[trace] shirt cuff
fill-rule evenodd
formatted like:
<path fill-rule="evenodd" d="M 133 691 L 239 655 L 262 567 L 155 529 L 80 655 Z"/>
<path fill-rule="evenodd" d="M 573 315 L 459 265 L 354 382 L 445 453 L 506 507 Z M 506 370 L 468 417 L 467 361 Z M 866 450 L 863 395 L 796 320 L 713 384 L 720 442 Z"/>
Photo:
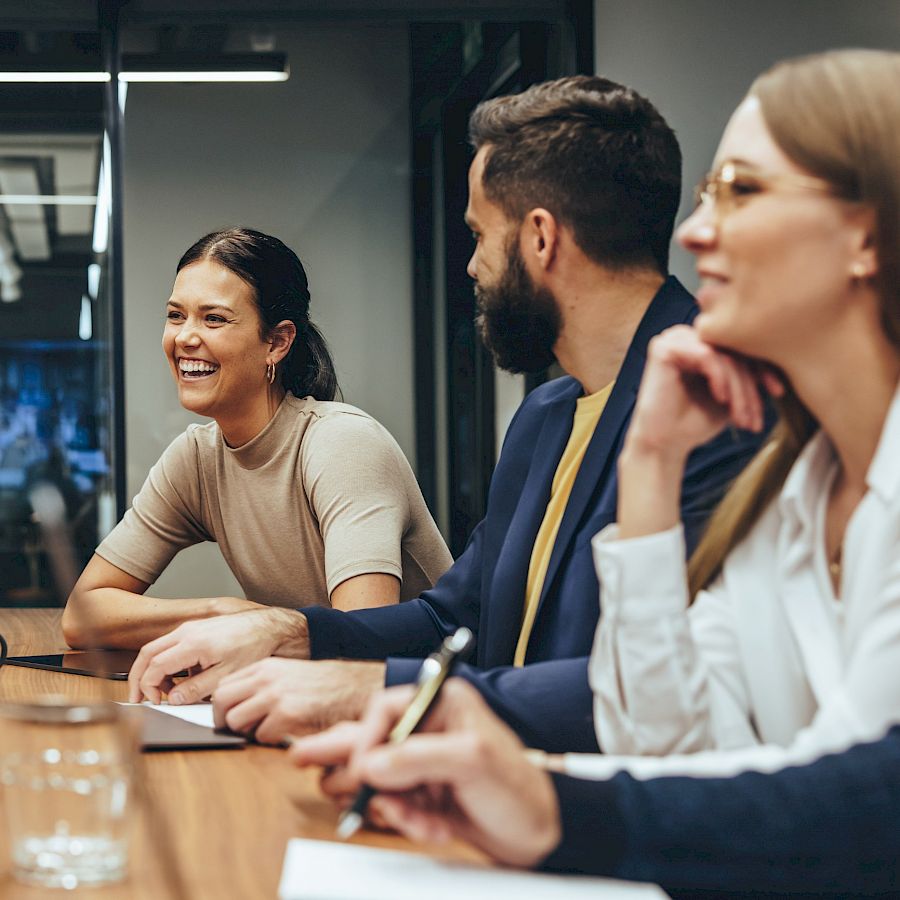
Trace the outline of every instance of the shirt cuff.
<path fill-rule="evenodd" d="M 626 836 L 625 821 L 618 804 L 615 784 L 608 782 L 591 783 L 558 773 L 551 773 L 559 804 L 562 838 L 555 850 L 540 864 L 539 868 L 550 871 L 600 875 L 613 874 L 626 850 Z"/>
<path fill-rule="evenodd" d="M 297 610 L 307 618 L 310 659 L 315 660 L 340 658 L 342 655 L 340 637 L 342 633 L 340 626 L 340 619 L 345 613 L 329 607 L 311 606 Z"/>
<path fill-rule="evenodd" d="M 622 621 L 644 621 L 682 612 L 687 606 L 687 588 L 685 562 L 686 548 L 683 527 L 681 522 L 669 530 L 639 537 L 626 539 L 618 539 L 618 525 L 610 524 L 591 539 L 595 567 L 600 584 L 604 616 L 616 615 Z"/>

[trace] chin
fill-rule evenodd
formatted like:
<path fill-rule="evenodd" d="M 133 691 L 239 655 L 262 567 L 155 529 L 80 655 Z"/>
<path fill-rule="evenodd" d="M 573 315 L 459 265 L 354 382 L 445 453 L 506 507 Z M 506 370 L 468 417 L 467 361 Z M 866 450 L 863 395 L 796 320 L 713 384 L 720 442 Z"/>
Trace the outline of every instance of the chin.
<path fill-rule="evenodd" d="M 192 397 L 187 391 L 179 390 L 179 401 L 181 406 L 186 410 L 195 414 L 207 417 L 211 415 L 209 411 L 211 403 L 199 397 Z"/>
<path fill-rule="evenodd" d="M 735 339 L 740 339 L 737 331 L 728 321 L 727 317 L 713 312 L 707 312 L 701 311 L 694 321 L 693 326 L 699 337 L 704 341 L 708 343 L 732 349 Z"/>

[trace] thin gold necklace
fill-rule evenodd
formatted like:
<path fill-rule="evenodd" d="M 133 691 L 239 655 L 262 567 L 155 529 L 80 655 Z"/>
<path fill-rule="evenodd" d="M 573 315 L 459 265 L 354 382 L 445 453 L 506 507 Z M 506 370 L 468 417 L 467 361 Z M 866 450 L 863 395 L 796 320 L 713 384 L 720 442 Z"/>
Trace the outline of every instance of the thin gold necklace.
<path fill-rule="evenodd" d="M 829 573 L 836 584 L 839 585 L 842 571 L 842 544 L 837 546 L 838 547 L 834 555 L 828 562 Z"/>

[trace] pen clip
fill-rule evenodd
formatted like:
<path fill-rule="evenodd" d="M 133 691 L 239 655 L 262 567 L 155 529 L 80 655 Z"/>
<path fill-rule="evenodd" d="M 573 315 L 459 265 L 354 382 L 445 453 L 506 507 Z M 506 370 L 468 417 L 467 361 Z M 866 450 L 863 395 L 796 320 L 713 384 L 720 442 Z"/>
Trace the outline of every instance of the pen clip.
<path fill-rule="evenodd" d="M 416 683 L 420 685 L 430 678 L 435 677 L 441 669 L 449 669 L 460 658 L 467 654 L 474 640 L 474 636 L 471 630 L 465 627 L 460 627 L 455 632 L 444 639 L 438 650 L 431 654 L 424 660 L 417 676 Z"/>

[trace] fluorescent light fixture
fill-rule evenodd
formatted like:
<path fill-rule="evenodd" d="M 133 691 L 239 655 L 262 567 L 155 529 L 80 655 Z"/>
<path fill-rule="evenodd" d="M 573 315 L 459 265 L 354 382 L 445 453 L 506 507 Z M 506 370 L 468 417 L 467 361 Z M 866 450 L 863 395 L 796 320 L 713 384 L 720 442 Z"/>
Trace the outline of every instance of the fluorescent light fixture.
<path fill-rule="evenodd" d="M 87 268 L 87 277 L 88 293 L 91 298 L 96 300 L 98 296 L 101 274 L 101 266 L 97 263 L 90 263 Z"/>
<path fill-rule="evenodd" d="M 110 81 L 111 77 L 109 72 L 101 71 L 0 71 L 0 82 L 5 83 L 105 83 Z"/>
<path fill-rule="evenodd" d="M 21 288 L 18 282 L 1 281 L 0 284 L 0 300 L 4 303 L 13 303 L 21 300 L 22 296 Z"/>
<path fill-rule="evenodd" d="M 108 133 L 104 132 L 103 147 L 103 154 L 101 159 L 95 210 L 92 244 L 93 253 L 102 254 L 107 250 L 109 234 L 109 220 L 111 209 L 112 194 L 110 164 L 111 151 Z"/>
<path fill-rule="evenodd" d="M 226 54 L 169 53 L 165 54 L 127 54 L 123 56 L 119 80 L 128 82 L 279 82 L 288 80 L 289 72 L 285 55 L 273 53 Z"/>
<path fill-rule="evenodd" d="M 165 82 L 174 83 L 201 82 L 279 82 L 288 80 L 289 69 L 285 55 L 274 53 L 226 54 L 179 53 L 124 54 L 118 78 L 120 83 L 137 82 Z M 30 71 L 19 61 L 8 56 L 0 56 L 0 83 L 106 83 L 112 77 L 95 62 L 92 69 L 80 68 L 78 63 L 71 65 L 61 64 L 55 72 L 51 67 Z M 124 94 L 120 90 L 119 105 L 124 108 Z"/>
<path fill-rule="evenodd" d="M 91 340 L 92 336 L 92 315 L 91 300 L 87 295 L 83 295 L 81 299 L 81 307 L 79 321 L 78 333 L 81 340 L 86 341 Z"/>
<path fill-rule="evenodd" d="M 97 201 L 97 197 L 93 195 L 51 195 L 29 194 L 0 194 L 0 204 L 13 205 L 94 205 Z"/>

